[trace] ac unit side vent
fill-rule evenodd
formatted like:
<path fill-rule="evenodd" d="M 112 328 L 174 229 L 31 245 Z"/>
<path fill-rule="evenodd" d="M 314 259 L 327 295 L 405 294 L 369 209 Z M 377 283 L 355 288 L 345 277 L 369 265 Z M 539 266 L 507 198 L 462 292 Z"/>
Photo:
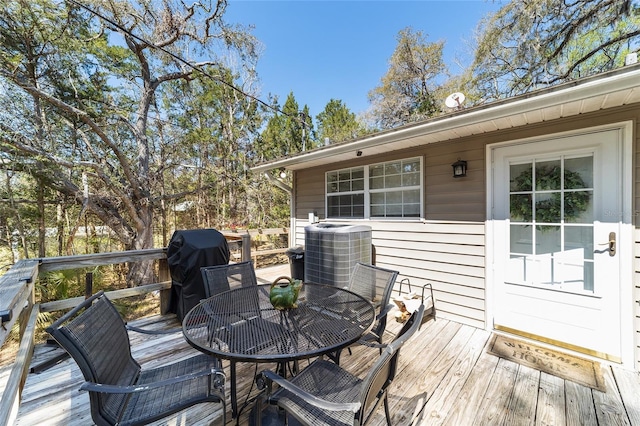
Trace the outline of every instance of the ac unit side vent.
<path fill-rule="evenodd" d="M 348 286 L 352 270 L 357 262 L 371 264 L 372 231 L 371 227 L 363 225 L 347 225 L 322 223 L 305 226 L 305 253 L 304 266 L 306 282 L 332 285 L 342 287 Z"/>

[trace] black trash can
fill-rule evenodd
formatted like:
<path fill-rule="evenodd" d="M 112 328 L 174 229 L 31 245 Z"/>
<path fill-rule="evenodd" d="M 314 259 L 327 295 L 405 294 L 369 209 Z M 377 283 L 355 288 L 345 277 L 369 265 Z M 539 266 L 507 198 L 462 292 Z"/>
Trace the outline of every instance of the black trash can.
<path fill-rule="evenodd" d="M 291 278 L 295 279 L 299 279 L 304 281 L 304 249 L 300 246 L 288 248 L 286 252 L 289 259 L 291 270 Z"/>
<path fill-rule="evenodd" d="M 230 254 L 228 244 L 224 236 L 218 231 L 214 229 L 199 229 L 195 230 L 179 230 L 175 231 L 167 247 L 167 260 L 172 280 L 170 304 L 170 311 L 176 314 L 180 322 L 189 310 L 193 308 L 199 301 L 205 298 L 204 284 L 200 268 L 206 266 L 224 265 L 229 262 Z"/>

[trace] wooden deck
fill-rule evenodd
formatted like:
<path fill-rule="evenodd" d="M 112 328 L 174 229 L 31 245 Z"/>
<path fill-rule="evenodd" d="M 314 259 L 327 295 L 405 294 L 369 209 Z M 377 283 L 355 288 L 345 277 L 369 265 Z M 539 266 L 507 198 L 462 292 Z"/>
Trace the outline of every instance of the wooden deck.
<path fill-rule="evenodd" d="M 400 360 L 399 373 L 390 391 L 390 405 L 394 425 L 621 425 L 640 425 L 640 374 L 603 364 L 607 391 L 600 392 L 491 355 L 485 349 L 492 333 L 443 319 L 429 319 L 414 338 L 403 348 Z M 43 372 L 29 374 L 23 394 L 17 422 L 18 426 L 41 425 L 91 425 L 87 393 L 77 391 L 83 379 L 74 362 L 68 359 Z M 166 362 L 195 352 L 185 342 L 181 334 L 150 336 L 131 333 L 134 356 L 144 365 L 151 366 L 158 362 Z M 159 425 L 196 425 L 221 424 L 220 404 L 199 405 L 154 424 Z M 377 350 L 358 346 L 351 355 L 344 353 L 341 365 L 358 374 L 365 372 L 377 354 Z M 252 379 L 258 369 L 275 367 L 269 363 L 257 365 L 238 363 L 239 402 L 248 395 L 257 395 Z M 165 328 L 179 325 L 174 316 L 151 316 L 136 322 L 138 326 Z M 31 365 L 36 365 L 60 349 L 38 346 Z M 258 271 L 265 282 L 288 273 L 288 269 L 271 268 L 267 271 Z M 383 409 L 379 409 L 373 425 L 385 425 Z M 247 425 L 249 409 L 245 409 L 240 419 L 240 425 Z M 393 321 L 389 324 L 389 333 L 399 326 Z M 228 425 L 235 424 L 228 415 Z"/>

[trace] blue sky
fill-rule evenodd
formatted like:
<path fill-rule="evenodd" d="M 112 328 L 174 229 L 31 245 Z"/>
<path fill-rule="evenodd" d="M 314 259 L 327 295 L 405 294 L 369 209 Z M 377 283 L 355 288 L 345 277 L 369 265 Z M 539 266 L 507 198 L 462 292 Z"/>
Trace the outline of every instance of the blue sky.
<path fill-rule="evenodd" d="M 289 93 L 293 93 L 300 107 L 308 105 L 314 119 L 331 99 L 340 99 L 355 114 L 368 109 L 367 93 L 377 85 L 388 68 L 388 61 L 396 46 L 398 32 L 407 26 L 427 34 L 429 42 L 445 40 L 444 58 L 451 72 L 457 74 L 460 69 L 455 63 L 456 59 L 467 64 L 473 59 L 465 41 L 472 42 L 475 26 L 483 16 L 498 9 L 506 1 L 464 0 L 424 0 L 404 1 L 354 0 L 338 1 L 316 0 L 229 0 L 225 18 L 227 22 L 256 26 L 252 32 L 265 46 L 257 68 L 260 81 L 260 98 L 266 101 L 269 93 L 277 95 L 282 106 Z"/>

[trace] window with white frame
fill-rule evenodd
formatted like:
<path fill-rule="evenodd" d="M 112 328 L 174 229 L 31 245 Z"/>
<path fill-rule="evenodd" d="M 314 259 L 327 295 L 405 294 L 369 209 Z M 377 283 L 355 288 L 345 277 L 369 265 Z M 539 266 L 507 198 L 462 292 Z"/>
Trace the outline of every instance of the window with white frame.
<path fill-rule="evenodd" d="M 365 166 L 326 172 L 326 190 L 327 218 L 418 218 L 422 216 L 422 162 L 421 157 L 397 160 Z"/>

